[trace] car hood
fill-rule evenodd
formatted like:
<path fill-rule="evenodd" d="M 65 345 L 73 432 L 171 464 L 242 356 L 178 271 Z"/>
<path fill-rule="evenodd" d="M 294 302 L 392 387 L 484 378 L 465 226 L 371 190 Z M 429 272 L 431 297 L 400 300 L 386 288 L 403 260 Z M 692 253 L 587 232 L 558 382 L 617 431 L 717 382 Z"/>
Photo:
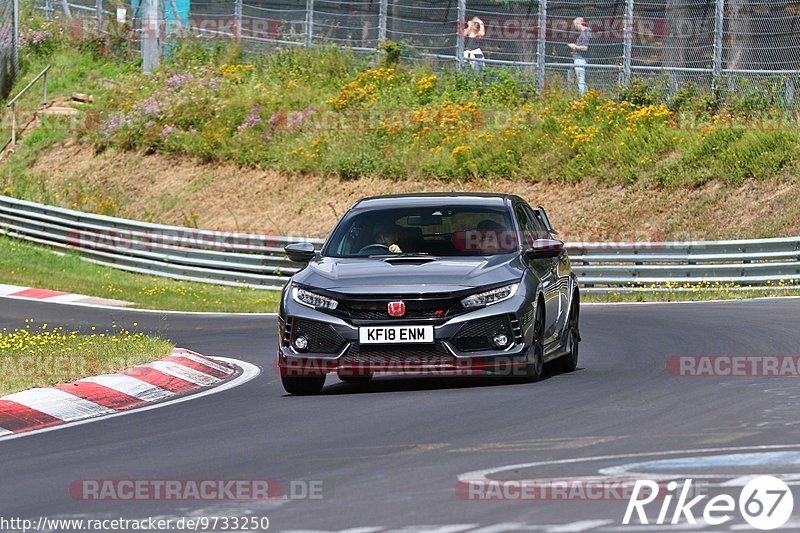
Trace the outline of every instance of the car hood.
<path fill-rule="evenodd" d="M 434 293 L 453 292 L 506 282 L 512 282 L 521 279 L 524 269 L 517 253 L 480 257 L 440 257 L 428 262 L 413 263 L 401 262 L 406 259 L 394 257 L 387 261 L 383 258 L 345 258 L 317 257 L 293 277 L 293 282 L 312 287 L 350 294 L 401 293 Z"/>

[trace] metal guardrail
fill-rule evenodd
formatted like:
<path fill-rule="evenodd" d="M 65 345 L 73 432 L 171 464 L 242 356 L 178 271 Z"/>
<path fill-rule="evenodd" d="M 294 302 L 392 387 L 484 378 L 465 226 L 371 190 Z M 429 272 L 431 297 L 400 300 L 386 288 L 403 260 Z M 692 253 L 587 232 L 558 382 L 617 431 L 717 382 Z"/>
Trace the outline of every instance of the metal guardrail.
<path fill-rule="evenodd" d="M 13 237 L 77 253 L 87 261 L 128 271 L 192 281 L 278 290 L 300 266 L 288 260 L 283 253 L 283 245 L 294 242 L 310 242 L 319 248 L 323 239 L 212 231 L 162 225 L 92 214 L 0 196 L 0 233 Z M 567 245 L 573 265 L 585 292 L 651 290 L 686 290 L 697 284 L 723 285 L 733 283 L 740 288 L 790 286 L 800 282 L 800 237 L 771 239 L 685 242 L 589 243 L 571 243 Z"/>

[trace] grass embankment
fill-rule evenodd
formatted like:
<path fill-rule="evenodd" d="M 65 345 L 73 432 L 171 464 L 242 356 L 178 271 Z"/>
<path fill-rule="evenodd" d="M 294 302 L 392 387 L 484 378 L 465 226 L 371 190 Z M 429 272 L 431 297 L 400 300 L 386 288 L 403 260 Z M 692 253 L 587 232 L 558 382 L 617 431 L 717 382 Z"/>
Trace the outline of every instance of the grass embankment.
<path fill-rule="evenodd" d="M 555 88 L 538 97 L 529 94 L 531 80 L 510 70 L 494 70 L 481 77 L 400 64 L 377 65 L 335 49 L 292 49 L 243 60 L 233 48 L 203 55 L 196 51 L 197 44 L 190 41 L 180 46 L 173 62 L 151 78 L 123 74 L 123 85 L 98 102 L 102 121 L 88 138 L 99 149 L 114 147 L 193 155 L 209 161 L 234 161 L 241 164 L 302 173 L 319 173 L 345 180 L 371 177 L 443 179 L 508 178 L 524 181 L 577 182 L 591 177 L 609 185 L 649 180 L 664 186 L 699 185 L 715 178 L 738 184 L 746 179 L 772 177 L 798 160 L 800 131 L 775 123 L 775 129 L 753 127 L 752 113 L 726 108 L 715 109 L 690 87 L 663 104 L 639 84 L 619 100 L 591 91 L 581 99 Z"/>
<path fill-rule="evenodd" d="M 93 118 L 80 133 L 98 150 L 115 148 L 196 156 L 206 161 L 224 161 L 294 173 L 313 173 L 346 180 L 369 178 L 452 180 L 495 178 L 563 183 L 594 179 L 607 185 L 646 182 L 666 187 L 697 186 L 712 180 L 734 183 L 777 176 L 795 165 L 800 151 L 800 133 L 787 113 L 770 108 L 769 87 L 763 87 L 763 99 L 731 97 L 726 106 L 688 84 L 666 101 L 662 101 L 640 80 L 618 98 L 591 91 L 580 100 L 557 84 L 538 97 L 531 92 L 532 81 L 524 71 L 488 67 L 482 76 L 413 63 L 392 62 L 392 55 L 365 57 L 334 48 L 293 48 L 245 58 L 236 44 L 210 43 L 187 39 L 175 45 L 170 59 L 152 76 L 141 76 L 137 61 L 127 60 L 128 43 L 94 38 L 74 39 L 59 33 L 58 26 L 48 26 L 47 37 L 23 50 L 25 72 L 32 75 L 47 63 L 54 63 L 52 94 L 94 93 Z M 5 175 L 5 184 L 15 196 L 25 195 L 32 186 Z M 84 191 L 78 183 L 70 193 L 78 205 L 94 203 L 81 197 L 100 191 Z"/>
<path fill-rule="evenodd" d="M 0 283 L 36 287 L 127 301 L 139 308 L 184 311 L 229 312 L 273 312 L 277 310 L 279 293 L 272 291 L 187 282 L 159 277 L 140 275 L 103 267 L 86 262 L 73 255 L 57 255 L 48 249 L 0 236 Z"/>
<path fill-rule="evenodd" d="M 114 372 L 133 365 L 149 362 L 169 354 L 174 346 L 165 340 L 135 331 L 135 323 L 129 328 L 114 324 L 110 330 L 99 331 L 93 326 L 90 331 L 69 330 L 62 328 L 49 328 L 47 323 L 36 326 L 30 318 L 24 328 L 11 330 L 4 328 L 0 334 L 0 395 L 35 387 L 49 386 L 70 381 L 92 375 Z"/>

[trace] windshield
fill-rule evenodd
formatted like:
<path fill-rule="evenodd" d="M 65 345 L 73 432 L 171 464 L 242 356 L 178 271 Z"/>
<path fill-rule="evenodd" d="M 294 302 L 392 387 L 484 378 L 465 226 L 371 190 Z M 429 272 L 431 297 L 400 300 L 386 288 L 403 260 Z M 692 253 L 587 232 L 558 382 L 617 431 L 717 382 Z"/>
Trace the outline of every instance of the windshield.
<path fill-rule="evenodd" d="M 367 257 L 375 255 L 397 255 L 404 254 L 446 256 L 467 256 L 509 253 L 517 250 L 516 233 L 508 210 L 502 206 L 455 205 L 446 207 L 406 207 L 376 210 L 357 210 L 350 212 L 338 226 L 326 246 L 325 255 L 333 257 Z"/>

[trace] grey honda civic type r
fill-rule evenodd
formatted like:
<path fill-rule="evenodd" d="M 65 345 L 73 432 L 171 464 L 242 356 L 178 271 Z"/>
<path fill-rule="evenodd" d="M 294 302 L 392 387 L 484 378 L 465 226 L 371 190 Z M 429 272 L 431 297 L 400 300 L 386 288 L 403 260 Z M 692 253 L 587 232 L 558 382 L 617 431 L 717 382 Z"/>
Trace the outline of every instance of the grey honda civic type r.
<path fill-rule="evenodd" d="M 564 373 L 577 367 L 579 340 L 579 290 L 564 244 L 558 239 L 543 208 L 533 209 L 518 195 L 447 193 L 377 196 L 357 201 L 340 219 L 318 253 L 310 243 L 291 244 L 284 248 L 290 260 L 305 265 L 288 282 L 282 293 L 279 321 L 278 367 L 285 390 L 292 394 L 315 394 L 322 390 L 328 373 L 336 372 L 342 381 L 368 381 L 376 372 L 425 373 L 460 376 L 488 374 L 535 381 L 542 377 L 545 363 Z"/>

